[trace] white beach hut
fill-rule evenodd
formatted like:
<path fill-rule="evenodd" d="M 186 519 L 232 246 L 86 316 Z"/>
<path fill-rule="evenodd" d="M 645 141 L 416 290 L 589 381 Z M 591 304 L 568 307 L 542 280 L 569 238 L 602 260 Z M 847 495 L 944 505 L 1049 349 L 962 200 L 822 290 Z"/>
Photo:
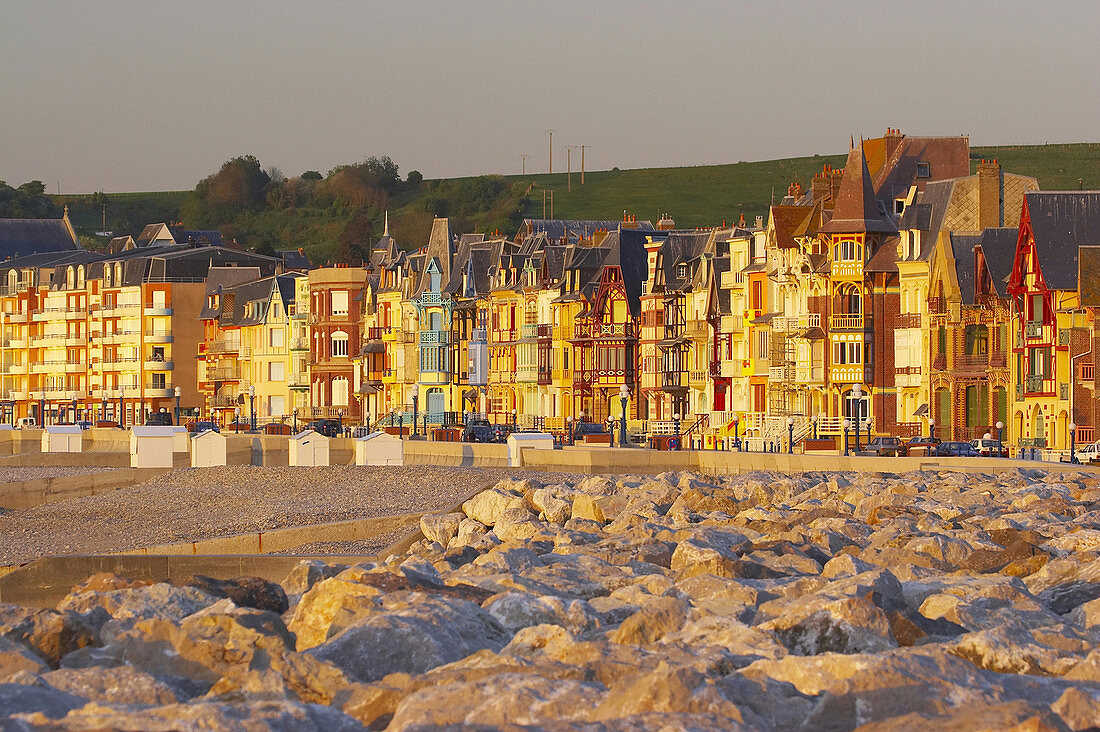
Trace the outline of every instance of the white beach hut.
<path fill-rule="evenodd" d="M 312 430 L 306 430 L 290 438 L 288 449 L 288 460 L 290 466 L 329 466 L 329 438 L 322 435 Z"/>

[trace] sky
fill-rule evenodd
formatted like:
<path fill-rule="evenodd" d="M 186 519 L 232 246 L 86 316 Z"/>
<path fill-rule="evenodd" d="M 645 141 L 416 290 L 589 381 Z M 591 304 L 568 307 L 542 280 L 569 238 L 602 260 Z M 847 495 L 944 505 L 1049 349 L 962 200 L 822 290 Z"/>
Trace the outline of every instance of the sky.
<path fill-rule="evenodd" d="M 878 137 L 890 126 L 915 135 L 969 135 L 972 145 L 1099 141 L 1100 121 L 1100 2 L 1088 1 L 816 2 L 571 2 L 456 2 L 108 1 L 3 0 L 0 4 L 0 178 L 13 186 L 35 178 L 64 193 L 189 189 L 231 157 L 249 154 L 291 176 L 383 155 L 429 178 L 548 170 L 549 129 L 553 129 L 554 171 L 565 170 L 567 145 L 586 145 L 586 170 L 716 164 L 847 151 L 850 136 Z"/>

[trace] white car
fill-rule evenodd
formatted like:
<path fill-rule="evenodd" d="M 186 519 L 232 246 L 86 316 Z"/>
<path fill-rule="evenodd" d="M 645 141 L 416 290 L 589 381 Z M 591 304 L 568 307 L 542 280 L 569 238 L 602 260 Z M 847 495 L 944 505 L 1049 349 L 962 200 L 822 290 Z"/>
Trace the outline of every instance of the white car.
<path fill-rule="evenodd" d="M 1076 452 L 1077 459 L 1082 463 L 1087 463 L 1100 460 L 1100 441 L 1098 441 L 1087 445 Z"/>

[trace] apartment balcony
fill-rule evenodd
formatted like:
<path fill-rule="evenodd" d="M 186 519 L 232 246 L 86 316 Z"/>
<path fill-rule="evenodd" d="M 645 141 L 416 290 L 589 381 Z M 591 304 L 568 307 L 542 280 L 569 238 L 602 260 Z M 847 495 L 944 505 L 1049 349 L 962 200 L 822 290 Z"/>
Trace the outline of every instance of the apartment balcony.
<path fill-rule="evenodd" d="M 442 303 L 442 293 L 436 292 L 425 292 L 421 294 L 420 300 L 423 307 L 440 306 Z"/>
<path fill-rule="evenodd" d="M 692 370 L 689 375 L 689 382 L 692 387 L 699 388 L 705 388 L 709 380 L 709 375 L 708 370 Z"/>
<path fill-rule="evenodd" d="M 173 339 L 171 331 L 164 329 L 147 329 L 145 332 L 145 341 L 149 343 L 171 343 Z"/>
<path fill-rule="evenodd" d="M 871 316 L 860 314 L 850 314 L 846 315 L 833 315 L 830 319 L 830 330 L 862 330 L 871 327 L 872 321 Z"/>
<path fill-rule="evenodd" d="M 5 322 L 14 323 L 28 323 L 30 315 L 26 310 L 21 312 L 17 312 L 5 313 Z"/>
<path fill-rule="evenodd" d="M 21 349 L 27 347 L 28 342 L 26 336 L 21 336 L 4 339 L 2 343 L 4 348 L 16 348 Z"/>
<path fill-rule="evenodd" d="M 143 388 L 141 396 L 144 399 L 167 398 L 174 397 L 174 388 L 170 387 L 157 387 L 150 385 Z"/>
<path fill-rule="evenodd" d="M 419 334 L 419 341 L 421 346 L 444 345 L 449 345 L 451 338 L 450 331 L 438 330 L 440 331 L 426 330 L 422 330 Z"/>
<path fill-rule="evenodd" d="M 1028 322 L 1025 326 L 1025 338 L 1043 338 L 1043 322 Z"/>
<path fill-rule="evenodd" d="M 922 315 L 919 313 L 906 313 L 896 316 L 895 324 L 898 329 L 922 328 Z"/>
<path fill-rule="evenodd" d="M 25 362 L 23 363 L 16 363 L 5 365 L 3 368 L 3 374 L 24 375 L 29 373 L 29 364 Z"/>
<path fill-rule="evenodd" d="M 224 395 L 220 394 L 209 397 L 209 402 L 213 408 L 232 408 L 240 406 L 237 395 Z"/>
<path fill-rule="evenodd" d="M 1023 396 L 1036 395 L 1052 395 L 1055 393 L 1054 380 L 1046 378 L 1040 375 L 1027 375 L 1024 380 L 1023 387 Z"/>
<path fill-rule="evenodd" d="M 740 315 L 731 315 L 721 317 L 720 331 L 724 333 L 739 333 L 743 331 L 744 327 L 744 318 Z"/>
<path fill-rule="evenodd" d="M 301 371 L 290 374 L 288 381 L 289 388 L 293 390 L 308 390 L 311 386 L 309 372 Z"/>
<path fill-rule="evenodd" d="M 20 390 L 10 390 L 6 392 L 8 401 L 25 401 L 29 400 L 29 392 Z"/>
<path fill-rule="evenodd" d="M 596 322 L 582 322 L 574 324 L 574 339 L 578 340 L 591 339 L 627 339 L 637 337 L 633 323 L 617 323 L 607 324 Z"/>
<path fill-rule="evenodd" d="M 146 305 L 144 309 L 143 314 L 147 316 L 171 316 L 173 313 L 173 309 L 169 307 L 158 307 L 151 305 Z"/>
<path fill-rule="evenodd" d="M 552 338 L 552 332 L 553 328 L 549 325 L 538 325 L 537 330 L 536 337 L 541 340 L 548 340 Z"/>
<path fill-rule="evenodd" d="M 687 338 L 697 341 L 707 341 L 710 337 L 712 332 L 710 326 L 704 322 L 702 323 L 689 323 L 686 329 L 685 334 Z"/>
<path fill-rule="evenodd" d="M 797 380 L 796 367 L 788 365 L 783 365 L 779 366 L 770 366 L 768 375 L 771 382 L 793 385 Z"/>
<path fill-rule="evenodd" d="M 232 354 L 239 353 L 240 349 L 240 345 L 239 341 L 220 340 L 207 343 L 206 352 L 214 354 Z"/>
<path fill-rule="evenodd" d="M 520 367 L 515 374 L 515 381 L 518 383 L 536 383 L 538 379 L 538 372 L 536 368 L 530 367 Z"/>
<path fill-rule="evenodd" d="M 533 324 L 527 325 L 526 324 L 521 326 L 520 331 L 520 339 L 535 339 L 537 336 L 537 332 L 538 326 Z"/>
<path fill-rule="evenodd" d="M 170 360 L 159 359 L 148 359 L 142 362 L 143 369 L 147 371 L 169 371 L 174 370 L 174 362 Z"/>
<path fill-rule="evenodd" d="M 745 274 L 739 271 L 726 271 L 721 274 L 720 285 L 721 289 L 731 289 L 743 287 L 746 281 Z"/>
<path fill-rule="evenodd" d="M 217 367 L 219 368 L 210 368 L 206 369 L 206 381 L 239 381 L 241 378 L 241 371 L 237 368 Z"/>
<path fill-rule="evenodd" d="M 133 339 L 141 334 L 140 330 L 131 329 L 129 330 L 120 330 L 109 333 L 104 333 L 101 340 L 106 343 L 115 343 Z"/>
<path fill-rule="evenodd" d="M 488 343 L 488 338 L 487 329 L 481 328 L 472 329 L 469 341 L 472 343 Z"/>
<path fill-rule="evenodd" d="M 88 362 L 84 361 L 71 361 L 73 360 L 64 362 L 62 369 L 67 373 L 83 373 L 87 371 L 89 366 Z"/>
<path fill-rule="evenodd" d="M 983 372 L 987 371 L 990 365 L 990 361 L 989 354 L 965 354 L 957 357 L 955 361 L 955 370 L 959 371 L 974 372 Z"/>

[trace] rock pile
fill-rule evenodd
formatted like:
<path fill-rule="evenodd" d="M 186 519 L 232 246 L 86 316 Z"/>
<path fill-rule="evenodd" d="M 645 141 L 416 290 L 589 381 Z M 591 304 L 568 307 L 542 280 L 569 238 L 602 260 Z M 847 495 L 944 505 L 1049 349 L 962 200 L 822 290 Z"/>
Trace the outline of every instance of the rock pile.
<path fill-rule="evenodd" d="M 350 566 L 303 562 L 279 585 L 252 578 L 148 584 L 97 575 L 48 611 L 0 605 L 0 706 L 13 729 L 406 729 L 476 724 L 477 728 L 775 730 L 1000 729 L 1085 730 L 1100 724 L 1100 485 L 1097 475 L 1011 470 L 994 476 L 918 473 L 896 476 L 860 474 L 746 475 L 725 480 L 674 472 L 651 478 L 591 478 L 555 484 L 507 479 L 463 504 L 461 513 L 423 518 L 423 540 L 388 562 Z"/>

